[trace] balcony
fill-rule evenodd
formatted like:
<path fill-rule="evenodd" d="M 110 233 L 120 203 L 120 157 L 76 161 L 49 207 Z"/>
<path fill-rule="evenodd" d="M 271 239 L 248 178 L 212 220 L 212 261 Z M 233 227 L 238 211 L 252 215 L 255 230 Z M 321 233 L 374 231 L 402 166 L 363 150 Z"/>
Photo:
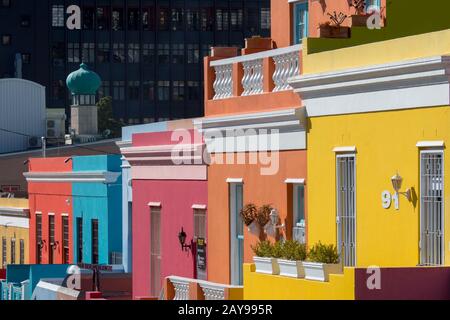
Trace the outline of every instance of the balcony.
<path fill-rule="evenodd" d="M 214 283 L 206 281 L 174 276 L 166 277 L 166 283 L 165 294 L 166 300 L 242 300 L 243 294 L 243 287 Z"/>
<path fill-rule="evenodd" d="M 205 95 L 206 107 L 205 112 L 206 116 L 235 113 L 250 112 L 259 112 L 272 109 L 285 108 L 296 106 L 300 106 L 300 100 L 293 92 L 288 82 L 290 78 L 301 74 L 301 60 L 302 46 L 298 45 L 271 50 L 271 39 L 247 39 L 247 46 L 242 51 L 242 55 L 238 57 L 236 48 L 213 48 L 212 56 L 205 59 Z M 256 49 L 250 44 L 256 40 L 260 42 L 264 41 L 270 44 Z"/>

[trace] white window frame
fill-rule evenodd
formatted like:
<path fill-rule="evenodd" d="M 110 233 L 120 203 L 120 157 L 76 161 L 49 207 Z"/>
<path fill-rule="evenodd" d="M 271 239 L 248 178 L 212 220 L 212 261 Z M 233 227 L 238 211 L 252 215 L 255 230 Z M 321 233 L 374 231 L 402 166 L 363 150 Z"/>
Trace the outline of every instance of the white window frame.
<path fill-rule="evenodd" d="M 422 196 L 423 192 L 422 177 L 422 154 L 440 153 L 442 156 L 442 190 L 441 221 L 442 230 L 441 251 L 441 265 L 432 265 L 435 266 L 441 266 L 445 265 L 445 251 L 446 246 L 445 229 L 445 156 L 443 148 L 429 148 L 427 149 L 421 149 L 419 152 L 419 178 L 420 188 L 419 201 L 420 213 L 419 224 L 420 229 L 419 240 L 419 264 L 423 264 L 422 257 L 422 229 L 423 225 L 422 216 Z"/>
<path fill-rule="evenodd" d="M 239 250 L 237 240 L 236 242 L 237 236 L 236 232 L 237 226 L 237 219 L 239 219 L 239 213 L 235 213 L 234 209 L 236 206 L 236 187 L 240 185 L 243 189 L 243 179 L 227 179 L 229 190 L 229 198 L 230 230 L 230 278 L 231 284 L 235 285 L 239 285 L 240 279 L 240 275 L 238 270 L 243 270 L 241 265 L 239 267 Z M 244 204 L 244 195 L 242 192 L 242 204 Z M 242 241 L 246 241 L 243 238 Z"/>
<path fill-rule="evenodd" d="M 336 193 L 336 228 L 339 223 L 339 208 L 338 183 L 339 179 L 338 170 L 338 159 L 343 158 L 347 158 L 354 157 L 354 166 L 353 170 L 354 180 L 354 237 L 354 264 L 353 268 L 357 266 L 357 257 L 358 259 L 357 252 L 357 158 L 355 152 L 345 152 L 341 153 L 336 153 L 335 163 L 336 171 L 335 191 Z M 339 238 L 339 234 L 337 228 L 336 231 L 336 235 L 337 249 L 340 256 L 342 266 L 345 265 L 345 261 L 342 258 L 342 253 L 341 242 Z M 337 151 L 337 148 L 333 149 Z"/>

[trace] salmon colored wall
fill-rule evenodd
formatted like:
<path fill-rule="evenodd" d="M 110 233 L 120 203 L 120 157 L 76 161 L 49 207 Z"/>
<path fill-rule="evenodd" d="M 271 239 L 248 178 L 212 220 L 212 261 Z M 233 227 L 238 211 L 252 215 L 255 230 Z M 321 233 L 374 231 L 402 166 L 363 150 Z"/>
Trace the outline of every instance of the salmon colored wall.
<path fill-rule="evenodd" d="M 319 32 L 318 28 L 320 23 L 330 21 L 328 13 L 333 14 L 335 10 L 338 15 L 341 12 L 345 14 L 349 17 L 344 20 L 341 26 L 351 26 L 351 21 L 350 16 L 355 14 L 355 9 L 349 5 L 349 0 L 309 0 L 309 37 L 319 37 Z M 381 0 L 381 5 L 382 11 L 386 6 L 386 0 Z M 386 14 L 385 10 L 382 14 Z"/>
<path fill-rule="evenodd" d="M 53 261 L 56 265 L 63 263 L 62 240 L 62 213 L 69 215 L 69 262 L 72 262 L 73 258 L 72 233 L 72 188 L 70 183 L 29 183 L 28 187 L 29 191 L 30 222 L 29 253 L 30 253 L 29 260 L 31 264 L 35 264 L 37 260 L 36 253 L 36 211 L 42 212 L 42 238 L 46 242 L 43 248 L 42 259 L 43 264 L 49 263 L 49 224 L 48 213 L 55 213 L 55 240 L 59 242 L 59 246 L 54 250 Z M 72 161 L 64 163 L 67 158 L 40 158 L 38 159 L 30 159 L 29 168 L 29 172 L 68 172 L 72 171 Z"/>
<path fill-rule="evenodd" d="M 215 100 L 211 100 L 206 102 L 205 114 L 207 117 L 211 116 L 215 116 L 240 113 L 269 111 L 277 109 L 295 108 L 301 106 L 301 101 L 298 95 L 291 91 L 286 91 L 282 92 L 278 92 L 274 93 L 270 92 L 257 95 L 235 97 L 227 99 Z"/>
<path fill-rule="evenodd" d="M 293 37 L 293 32 L 292 21 L 293 17 L 291 7 L 292 9 L 292 5 L 286 0 L 271 0 L 271 35 L 272 39 L 275 43 L 275 46 L 278 48 L 286 47 L 291 45 Z"/>
<path fill-rule="evenodd" d="M 284 183 L 287 178 L 306 178 L 306 151 L 284 151 L 279 153 L 280 164 L 277 174 L 270 176 L 261 176 L 260 171 L 261 165 L 221 165 L 213 164 L 208 169 L 208 202 L 209 206 L 208 213 L 208 281 L 230 284 L 230 254 L 229 185 L 226 181 L 227 178 L 243 178 L 244 205 L 251 202 L 258 206 L 266 204 L 270 204 L 279 211 L 281 221 L 287 223 L 287 231 L 289 236 L 292 228 L 292 216 L 285 221 L 288 215 L 288 207 L 291 208 L 292 197 L 288 194 L 288 185 Z M 257 236 L 249 233 L 246 227 L 244 227 L 244 262 L 252 262 L 253 253 L 250 246 L 258 241 Z M 304 193 L 307 199 L 307 186 Z"/>

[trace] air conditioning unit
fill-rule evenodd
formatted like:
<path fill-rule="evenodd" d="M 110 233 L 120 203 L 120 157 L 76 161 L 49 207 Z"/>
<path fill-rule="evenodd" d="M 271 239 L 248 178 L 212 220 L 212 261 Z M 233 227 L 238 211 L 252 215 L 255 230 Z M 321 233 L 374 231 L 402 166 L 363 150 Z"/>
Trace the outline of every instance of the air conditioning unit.
<path fill-rule="evenodd" d="M 47 126 L 46 137 L 50 139 L 62 138 L 60 133 L 61 131 L 60 121 L 56 120 L 47 120 L 46 122 Z"/>
<path fill-rule="evenodd" d="M 36 148 L 40 147 L 41 141 L 41 139 L 37 137 L 33 136 L 35 137 L 30 137 L 28 141 L 28 147 L 31 148 Z"/>

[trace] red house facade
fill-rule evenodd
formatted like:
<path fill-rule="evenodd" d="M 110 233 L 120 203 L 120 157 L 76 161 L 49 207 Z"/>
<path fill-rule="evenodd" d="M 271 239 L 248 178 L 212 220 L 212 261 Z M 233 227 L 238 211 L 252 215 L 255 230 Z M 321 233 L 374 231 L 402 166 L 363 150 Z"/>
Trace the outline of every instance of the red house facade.
<path fill-rule="evenodd" d="M 25 174 L 29 188 L 30 222 L 30 240 L 29 258 L 30 264 L 67 264 L 73 262 L 72 241 L 72 187 L 70 182 L 64 182 L 65 176 L 72 171 L 72 160 L 65 158 L 38 158 L 29 160 L 29 172 Z"/>
<path fill-rule="evenodd" d="M 207 167 L 202 158 L 204 146 L 200 135 L 192 130 L 180 130 L 182 131 L 137 134 L 133 136 L 133 146 L 122 151 L 132 168 L 133 210 L 132 216 L 133 252 L 132 270 L 133 276 L 133 294 L 134 298 L 147 296 L 158 297 L 163 287 L 164 279 L 169 276 L 206 279 L 206 255 L 207 177 Z"/>

